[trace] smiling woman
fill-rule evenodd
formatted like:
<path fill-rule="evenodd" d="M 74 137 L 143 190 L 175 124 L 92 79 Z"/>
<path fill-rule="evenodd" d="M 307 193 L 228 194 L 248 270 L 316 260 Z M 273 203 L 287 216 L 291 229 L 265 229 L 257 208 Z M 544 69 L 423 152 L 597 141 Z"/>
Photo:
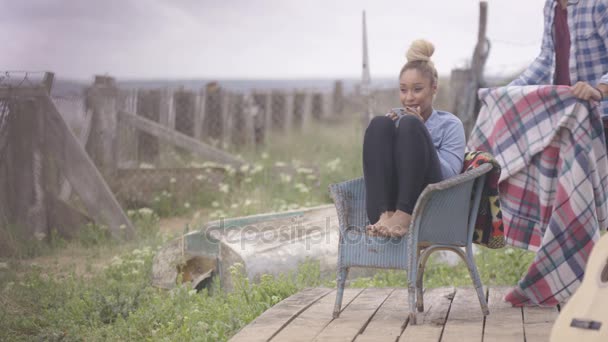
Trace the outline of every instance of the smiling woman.
<path fill-rule="evenodd" d="M 367 213 L 369 220 L 373 224 L 367 227 L 368 233 L 374 235 L 398 237 L 406 234 L 411 220 L 411 215 L 419 195 L 428 184 L 435 183 L 460 173 L 464 157 L 465 141 L 464 129 L 460 120 L 451 113 L 435 110 L 432 105 L 434 96 L 437 92 L 438 74 L 430 58 L 434 52 L 434 46 L 426 40 L 415 40 L 406 54 L 408 60 L 401 70 L 399 78 L 400 100 L 404 108 L 393 111 L 384 116 L 375 117 L 370 123 L 365 133 L 363 149 L 363 163 L 366 192 Z"/>

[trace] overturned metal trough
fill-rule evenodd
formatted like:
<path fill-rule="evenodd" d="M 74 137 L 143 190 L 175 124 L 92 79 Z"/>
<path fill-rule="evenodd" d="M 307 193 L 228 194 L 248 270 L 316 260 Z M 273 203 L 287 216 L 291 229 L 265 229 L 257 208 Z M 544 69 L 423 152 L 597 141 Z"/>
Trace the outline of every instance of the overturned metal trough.
<path fill-rule="evenodd" d="M 232 289 L 229 267 L 237 263 L 243 264 L 247 277 L 252 280 L 256 280 L 263 274 L 277 275 L 295 271 L 300 263 L 310 260 L 319 261 L 322 275 L 335 272 L 337 261 L 339 232 L 337 215 L 334 205 L 323 206 L 284 212 L 263 214 L 209 222 L 202 229 L 188 233 L 171 242 L 156 254 L 153 264 L 153 286 L 170 289 L 180 282 L 190 282 L 194 288 L 200 289 L 208 284 L 212 277 L 219 277 L 221 286 L 226 289 Z"/>

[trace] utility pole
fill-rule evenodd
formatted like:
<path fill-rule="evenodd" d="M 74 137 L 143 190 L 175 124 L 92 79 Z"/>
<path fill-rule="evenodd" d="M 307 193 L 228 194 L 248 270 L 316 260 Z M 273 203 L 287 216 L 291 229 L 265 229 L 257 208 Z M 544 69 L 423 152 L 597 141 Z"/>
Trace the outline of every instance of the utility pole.
<path fill-rule="evenodd" d="M 363 98 L 363 104 L 364 110 L 361 117 L 362 127 L 365 128 L 373 116 L 372 102 L 371 93 L 371 81 L 369 61 L 367 41 L 366 18 L 366 14 L 363 10 L 362 21 L 362 32 L 363 36 L 362 57 L 362 71 L 361 90 L 361 94 Z"/>

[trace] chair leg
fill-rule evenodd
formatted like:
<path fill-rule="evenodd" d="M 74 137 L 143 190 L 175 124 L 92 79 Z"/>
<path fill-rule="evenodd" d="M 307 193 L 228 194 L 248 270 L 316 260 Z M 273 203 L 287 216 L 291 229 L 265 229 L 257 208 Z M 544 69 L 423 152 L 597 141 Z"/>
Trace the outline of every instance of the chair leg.
<path fill-rule="evenodd" d="M 416 291 L 415 287 L 410 285 L 408 288 L 409 309 L 409 324 L 414 325 L 416 325 L 416 311 L 415 307 L 416 297 Z"/>
<path fill-rule="evenodd" d="M 418 262 L 420 254 L 420 248 L 416 248 L 416 251 L 410 250 L 409 255 L 410 260 L 407 262 L 409 263 L 408 270 L 408 291 L 409 313 L 409 324 L 416 325 L 416 309 L 415 309 L 417 301 L 417 291 L 416 287 L 418 270 Z"/>
<path fill-rule="evenodd" d="M 341 267 L 338 271 L 337 286 L 337 290 L 335 304 L 333 314 L 333 318 L 339 318 L 341 308 L 344 291 L 345 283 L 348 275 L 349 269 L 348 267 Z"/>
<path fill-rule="evenodd" d="M 472 249 L 467 246 L 467 251 L 465 260 L 471 277 L 474 283 L 475 288 L 477 293 L 481 308 L 482 311 L 485 316 L 489 315 L 489 310 L 485 295 L 483 292 L 483 286 L 481 282 L 479 274 L 475 263 L 473 257 Z"/>
<path fill-rule="evenodd" d="M 418 250 L 419 262 L 418 267 L 416 284 L 417 296 L 417 300 L 416 305 L 418 312 L 423 312 L 424 310 L 423 287 L 423 283 L 425 267 L 427 261 L 430 254 L 425 251 L 421 253 L 421 249 Z"/>

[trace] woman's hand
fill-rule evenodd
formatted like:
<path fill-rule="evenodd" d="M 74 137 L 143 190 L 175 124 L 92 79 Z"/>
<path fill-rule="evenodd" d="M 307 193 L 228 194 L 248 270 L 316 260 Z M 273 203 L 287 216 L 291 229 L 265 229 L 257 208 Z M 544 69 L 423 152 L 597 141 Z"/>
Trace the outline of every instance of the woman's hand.
<path fill-rule="evenodd" d="M 414 107 L 396 108 L 391 110 L 390 112 L 385 115 L 390 118 L 394 121 L 398 120 L 401 117 L 407 114 L 414 115 L 420 119 L 422 120 L 422 117 L 419 111 L 420 111 L 420 106 L 416 106 Z"/>
<path fill-rule="evenodd" d="M 416 117 L 424 122 L 424 120 L 420 112 L 420 106 L 408 107 L 406 105 L 405 109 L 406 113 L 416 116 Z"/>
<path fill-rule="evenodd" d="M 599 89 L 592 86 L 586 82 L 582 82 L 578 81 L 575 85 L 571 87 L 571 89 L 575 97 L 579 99 L 588 101 L 590 100 L 601 101 L 603 96 L 603 95 Z"/>

